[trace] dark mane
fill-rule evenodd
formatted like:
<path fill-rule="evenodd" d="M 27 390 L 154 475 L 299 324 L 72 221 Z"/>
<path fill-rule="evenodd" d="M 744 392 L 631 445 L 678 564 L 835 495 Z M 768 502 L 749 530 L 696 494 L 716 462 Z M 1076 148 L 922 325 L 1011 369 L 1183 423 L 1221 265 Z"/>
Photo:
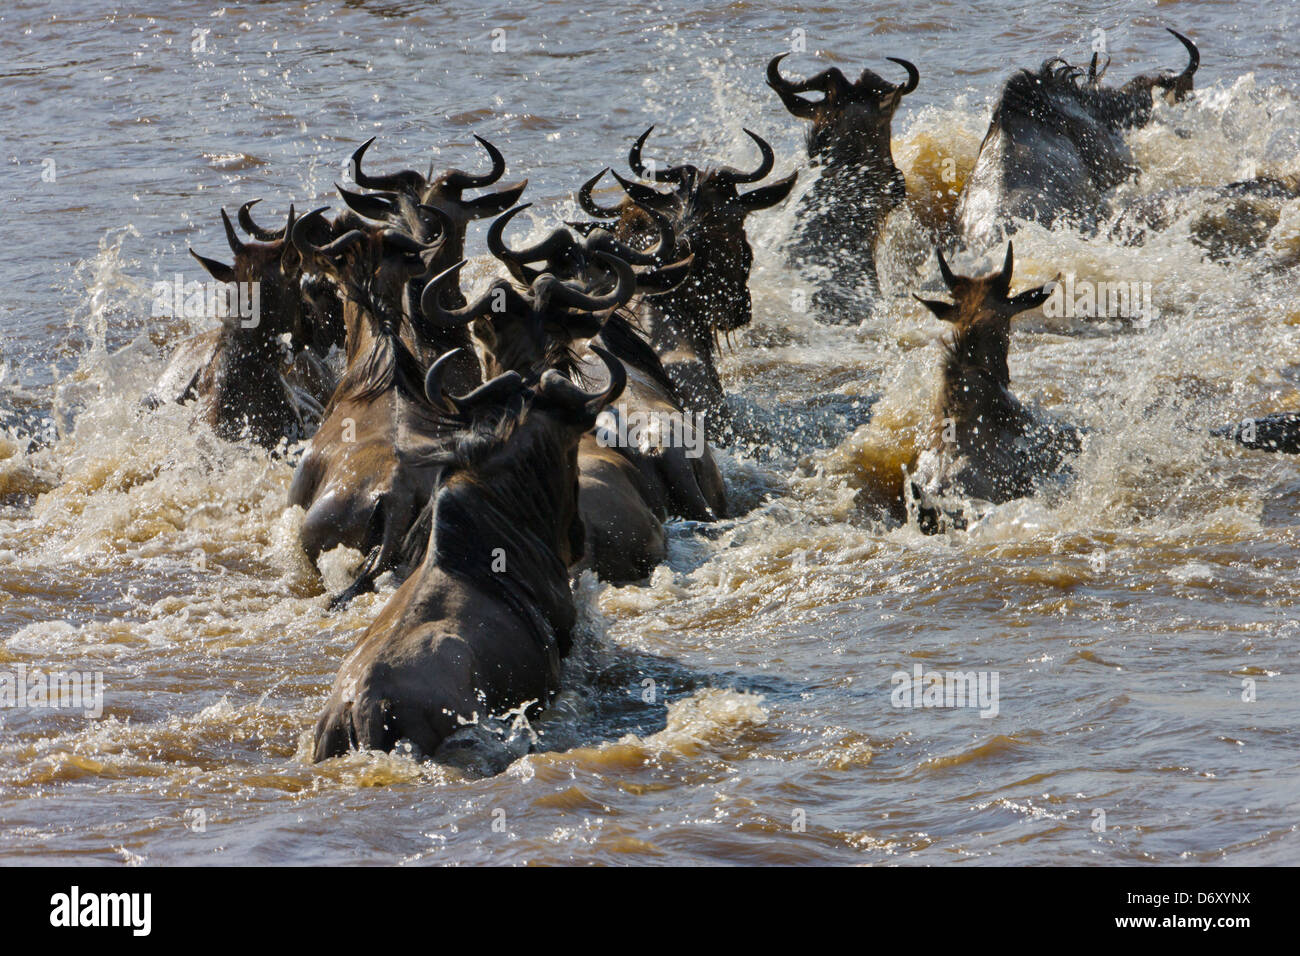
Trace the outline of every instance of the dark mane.
<path fill-rule="evenodd" d="M 666 372 L 658 355 L 638 330 L 636 318 L 620 309 L 612 314 L 602 328 L 598 337 L 606 349 L 626 365 L 646 374 L 662 387 L 675 402 L 678 398 L 675 387 Z M 589 383 L 578 383 L 584 387 Z"/>
<path fill-rule="evenodd" d="M 350 360 L 325 413 L 344 401 L 363 402 L 375 398 L 393 387 L 406 399 L 426 404 L 423 387 L 424 370 L 401 338 L 402 317 L 385 303 L 374 287 L 375 281 L 370 275 L 358 280 L 348 280 L 344 293 L 353 307 L 360 311 L 360 322 L 368 324 L 374 337 L 374 344 L 365 356 Z"/>

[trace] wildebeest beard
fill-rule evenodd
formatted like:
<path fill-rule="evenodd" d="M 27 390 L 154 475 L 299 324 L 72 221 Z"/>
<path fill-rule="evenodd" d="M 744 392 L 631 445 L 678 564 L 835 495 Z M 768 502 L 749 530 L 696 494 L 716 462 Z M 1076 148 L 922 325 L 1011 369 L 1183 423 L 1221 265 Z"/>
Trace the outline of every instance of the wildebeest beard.
<path fill-rule="evenodd" d="M 494 422 L 479 422 L 458 439 L 454 447 L 438 458 L 444 468 L 430 504 L 431 522 L 426 561 L 506 602 L 524 622 L 547 654 L 552 687 L 559 681 L 559 658 L 568 653 L 575 617 L 567 567 L 558 552 L 566 540 L 573 560 L 581 558 L 584 535 L 576 510 L 576 461 L 564 461 L 568 452 L 549 426 L 522 427 L 520 415 L 508 413 Z M 572 498 L 568 527 L 560 527 L 566 517 L 556 504 Z M 566 477 L 575 487 L 561 487 Z"/>

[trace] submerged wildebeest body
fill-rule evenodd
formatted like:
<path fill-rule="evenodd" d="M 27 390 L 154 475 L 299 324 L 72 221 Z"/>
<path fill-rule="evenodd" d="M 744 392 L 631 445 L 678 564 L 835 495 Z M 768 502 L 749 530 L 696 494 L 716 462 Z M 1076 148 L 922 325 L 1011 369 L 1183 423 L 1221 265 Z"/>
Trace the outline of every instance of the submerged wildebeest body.
<path fill-rule="evenodd" d="M 1263 176 L 1219 186 L 1192 186 L 1160 191 L 1140 198 L 1124 209 L 1112 226 L 1111 236 L 1129 244 L 1143 245 L 1150 232 L 1167 230 L 1175 221 L 1187 219 L 1189 238 L 1216 261 L 1254 255 L 1264 248 L 1272 231 L 1280 220 L 1284 204 L 1300 197 L 1300 175 L 1277 177 Z"/>
<path fill-rule="evenodd" d="M 1300 454 L 1300 412 L 1287 412 L 1267 415 L 1238 422 L 1216 428 L 1211 433 L 1216 436 L 1229 438 L 1251 449 L 1269 452 L 1277 452 L 1289 454 Z"/>
<path fill-rule="evenodd" d="M 748 324 L 752 319 L 752 303 L 747 282 L 754 257 L 745 232 L 745 219 L 751 212 L 776 205 L 789 195 L 798 173 L 741 194 L 736 186 L 761 181 L 772 171 L 775 158 L 772 149 L 760 136 L 745 130 L 763 154 L 759 167 L 748 173 L 728 167 L 703 171 L 691 164 L 650 168 L 641 161 L 641 149 L 652 127 L 635 140 L 628 158 L 632 171 L 671 186 L 667 192 L 613 174 L 627 194 L 620 204 L 607 208 L 596 203 L 590 192 L 605 171 L 590 179 L 579 191 L 580 204 L 589 213 L 602 219 L 618 219 L 612 231 L 619 240 L 637 247 L 657 241 L 660 230 L 646 208 L 668 216 L 677 237 L 677 246 L 669 260 L 695 255 L 689 277 L 669 292 L 638 300 L 636 314 L 686 410 L 703 414 L 711 437 L 720 438 L 729 433 L 731 417 L 713 355 L 717 339 Z"/>
<path fill-rule="evenodd" d="M 860 318 L 862 309 L 880 294 L 876 262 L 876 245 L 887 215 L 906 198 L 906 183 L 891 154 L 891 122 L 903 97 L 917 88 L 920 73 L 910 61 L 888 57 L 908 72 L 907 81 L 893 85 L 871 70 L 864 70 L 856 83 L 850 82 L 838 68 L 831 68 L 802 81 L 790 82 L 779 73 L 784 53 L 768 63 L 767 82 L 794 116 L 811 121 L 806 142 L 810 161 L 821 173 L 799 204 L 799 223 L 789 251 L 796 262 L 822 270 L 829 280 L 817 289 L 814 301 L 825 320 L 839 322 Z M 821 93 L 820 100 L 810 100 L 800 93 Z"/>
<path fill-rule="evenodd" d="M 1089 230 L 1108 215 L 1108 191 L 1137 172 L 1123 135 L 1125 130 L 1147 125 L 1153 114 L 1155 92 L 1160 89 L 1171 103 L 1182 100 L 1190 90 L 1200 57 L 1191 41 L 1171 30 L 1189 51 L 1189 63 L 1181 73 L 1143 74 L 1119 88 L 1103 88 L 1095 57 L 1088 72 L 1057 59 L 1046 61 L 1037 72 L 1022 70 L 1013 75 L 1004 86 L 972 172 L 957 202 L 956 221 L 958 236 L 973 248 L 997 244 L 1022 220 L 1049 226 L 1064 220 Z"/>
<path fill-rule="evenodd" d="M 231 303 L 217 328 L 187 338 L 174 349 L 163 372 L 146 397 L 145 405 L 196 402 L 200 417 L 222 438 L 232 441 L 247 437 L 268 449 L 305 439 L 315 430 L 334 385 L 334 375 L 323 360 L 330 348 L 330 303 L 307 294 L 302 286 L 306 277 L 301 257 L 285 236 L 295 221 L 291 206 L 286 229 L 278 233 L 256 230 L 262 241 L 248 242 L 240 239 L 224 210 L 220 213 L 234 259 L 231 265 L 190 252 L 214 280 L 240 290 L 251 300 L 252 284 L 256 284 L 257 315 L 243 316 Z M 240 222 L 249 227 L 248 203 L 240 211 Z"/>
<path fill-rule="evenodd" d="M 617 408 L 608 410 L 602 437 L 638 468 L 645 484 L 646 503 L 654 514 L 704 521 L 714 520 L 727 514 L 725 486 L 703 429 L 683 406 L 676 389 L 655 352 L 638 331 L 634 314 L 621 308 L 611 312 L 592 342 L 616 356 L 627 370 L 628 382 Z M 513 250 L 504 242 L 504 228 L 522 206 L 495 221 L 488 235 L 489 247 L 519 282 L 532 283 L 542 270 L 563 279 L 577 280 L 597 292 L 615 278 L 600 262 L 600 252 L 612 255 L 633 266 L 638 297 L 662 295 L 679 286 L 693 266 L 692 256 L 675 262 L 669 258 L 676 247 L 675 231 L 667 217 L 651 209 L 644 210 L 660 229 L 656 245 L 644 250 L 633 250 L 600 226 L 590 229 L 582 240 L 566 229 L 557 229 L 544 240 L 528 248 Z M 677 423 L 677 435 L 665 435 L 662 430 L 633 428 L 631 440 L 617 441 L 618 434 L 628 439 L 627 423 Z M 578 376 L 589 385 L 603 373 L 603 366 L 587 357 Z M 579 461 L 586 480 L 589 459 L 608 460 L 606 451 L 587 453 L 587 441 Z M 616 512 L 603 508 L 600 513 L 608 516 Z"/>
<path fill-rule="evenodd" d="M 637 283 L 631 267 L 607 251 L 593 253 L 618 277 L 613 289 L 595 297 L 547 272 L 524 272 L 531 281 L 522 291 L 505 280 L 497 281 L 473 303 L 455 311 L 440 307 L 439 285 L 453 277 L 456 268 L 432 281 L 425 290 L 426 316 L 434 325 L 449 327 L 468 324 L 482 347 L 487 372 L 491 377 L 514 371 L 532 382 L 551 369 L 574 378 L 580 366 L 573 344 L 595 337 L 634 293 Z M 602 579 L 621 584 L 643 578 L 667 556 L 661 517 L 650 507 L 651 493 L 635 462 L 614 449 L 601 447 L 594 434 L 584 435 L 579 447 L 580 507 L 587 536 L 586 561 Z"/>
<path fill-rule="evenodd" d="M 431 368 L 425 388 L 431 401 L 439 401 L 469 431 L 436 461 L 444 473 L 432 501 L 429 539 L 422 564 L 396 592 L 343 663 L 315 729 L 314 759 L 318 761 L 357 749 L 389 750 L 406 743 L 416 754 L 434 756 L 439 745 L 461 726 L 523 708 L 533 712 L 547 704 L 559 686 L 561 658 L 569 652 L 576 616 L 568 570 L 582 555 L 584 536 L 578 505 L 578 445 L 604 407 L 617 398 L 624 382 L 616 359 L 603 355 L 610 368 L 611 387 L 592 396 L 551 369 L 531 388 L 513 371 L 493 379 L 462 400 L 447 399 L 440 383 L 440 362 Z"/>
<path fill-rule="evenodd" d="M 1030 412 L 1011 392 L 1008 362 L 1011 317 L 1045 302 L 1051 293 L 1051 284 L 1009 296 L 1014 260 L 1010 242 L 1002 271 L 977 279 L 953 275 L 940 250 L 936 250 L 942 275 L 954 303 L 920 299 L 937 317 L 953 325 L 952 339 L 945 347 L 942 384 L 927 444 L 918 458 L 909 490 L 920 528 L 928 533 L 966 525 L 965 503 L 971 499 L 995 505 L 1032 494 L 1046 478 L 1058 474 L 1081 446 L 1077 428 Z"/>
<path fill-rule="evenodd" d="M 425 245 L 386 225 L 354 228 L 321 247 L 311 240 L 311 224 L 321 209 L 297 224 L 292 236 L 302 255 L 335 281 L 343 300 L 347 335 L 345 371 L 325 411 L 324 420 L 299 461 L 289 493 L 289 503 L 307 511 L 299 537 L 310 559 L 344 544 L 361 552 L 366 558 L 355 583 L 335 603 L 370 587 L 379 573 L 419 557 L 407 547 L 408 535 L 431 492 L 438 470 L 426 463 L 451 433 L 423 393 L 424 366 L 415 354 L 436 348 L 469 350 L 469 340 L 463 329 L 435 329 L 403 310 L 406 284 L 414 277 L 428 277 L 428 263 L 438 254 L 437 244 Z M 462 362 L 448 375 L 459 389 L 470 389 L 480 381 L 476 362 L 467 370 Z"/>

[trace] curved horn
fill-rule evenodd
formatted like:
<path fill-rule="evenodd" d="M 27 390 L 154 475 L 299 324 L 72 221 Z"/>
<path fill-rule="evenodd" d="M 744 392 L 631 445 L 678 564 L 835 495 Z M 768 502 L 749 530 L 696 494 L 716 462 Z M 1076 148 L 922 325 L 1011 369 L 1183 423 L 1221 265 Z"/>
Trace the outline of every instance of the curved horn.
<path fill-rule="evenodd" d="M 489 249 L 495 257 L 509 265 L 520 265 L 531 262 L 548 261 L 556 252 L 574 245 L 575 241 L 567 229 L 556 229 L 545 239 L 535 245 L 518 250 L 511 250 L 504 241 L 504 231 L 511 219 L 518 213 L 532 205 L 530 202 L 515 207 L 494 221 L 488 230 L 487 241 Z"/>
<path fill-rule="evenodd" d="M 245 245 L 238 236 L 224 208 L 221 208 L 221 216 L 231 250 L 237 256 L 243 252 Z"/>
<path fill-rule="evenodd" d="M 779 74 L 779 63 L 789 53 L 784 53 L 773 58 L 769 63 L 767 70 L 767 83 L 778 95 L 789 112 L 797 117 L 805 119 L 813 119 L 816 104 L 797 95 L 799 90 L 808 88 L 806 83 L 792 84 Z"/>
<path fill-rule="evenodd" d="M 291 242 L 302 256 L 333 256 L 341 253 L 366 237 L 358 230 L 351 230 L 324 246 L 316 246 L 309 237 L 309 229 L 318 219 L 323 218 L 323 213 L 330 207 L 320 207 L 297 221 L 290 230 Z"/>
<path fill-rule="evenodd" d="M 335 187 L 346 205 L 352 210 L 364 218 L 379 221 L 383 221 L 392 217 L 397 213 L 397 207 L 387 196 L 380 194 L 363 194 L 348 190 L 336 183 Z"/>
<path fill-rule="evenodd" d="M 603 296 L 593 296 L 582 292 L 562 282 L 555 283 L 551 294 L 556 301 L 575 309 L 590 312 L 598 312 L 619 307 L 625 304 L 636 291 L 637 282 L 635 274 L 627 262 L 607 252 L 599 251 L 594 255 L 612 270 L 618 278 L 614 290 Z"/>
<path fill-rule="evenodd" d="M 583 184 L 578 193 L 578 202 L 585 212 L 598 218 L 617 218 L 621 216 L 621 209 L 617 206 L 605 208 L 599 205 L 594 199 L 591 194 L 593 187 L 610 169 L 606 167 Z"/>
<path fill-rule="evenodd" d="M 617 172 L 611 170 L 611 173 L 631 199 L 639 205 L 650 205 L 661 204 L 671 198 L 671 194 L 661 193 L 657 190 L 647 185 L 626 179 Z"/>
<path fill-rule="evenodd" d="M 639 136 L 630 149 L 628 159 L 630 168 L 640 177 L 651 179 L 657 182 L 680 182 L 683 172 L 676 166 L 661 169 L 656 166 L 651 172 L 647 172 L 642 160 L 641 154 L 645 141 L 656 126 L 652 125 Z"/>
<path fill-rule="evenodd" d="M 426 254 L 438 246 L 436 241 L 429 245 L 425 245 L 406 233 L 396 229 L 384 229 L 381 235 L 385 248 L 395 250 L 401 253 L 407 253 L 419 256 Z"/>
<path fill-rule="evenodd" d="M 451 396 L 445 392 L 442 383 L 443 370 L 464 348 L 458 348 L 445 353 L 437 359 L 426 375 L 425 382 L 425 394 L 430 403 L 454 410 L 462 417 L 468 418 L 476 406 L 489 403 L 496 404 L 520 391 L 524 384 L 522 377 L 515 371 L 508 371 L 484 383 L 462 397 Z"/>
<path fill-rule="evenodd" d="M 1187 49 L 1189 56 L 1189 61 L 1178 79 L 1191 79 L 1199 66 L 1200 56 L 1198 48 L 1188 37 L 1170 28 L 1165 28 Z"/>
<path fill-rule="evenodd" d="M 404 170 L 394 174 L 375 176 L 364 174 L 361 168 L 361 159 L 376 137 L 372 137 L 354 151 L 350 161 L 352 177 L 356 184 L 365 188 L 381 190 L 418 190 L 426 184 L 424 177 L 412 170 Z"/>
<path fill-rule="evenodd" d="M 585 410 L 588 415 L 594 417 L 603 409 L 617 400 L 622 394 L 627 384 L 627 374 L 625 366 L 609 352 L 600 346 L 592 345 L 591 350 L 599 356 L 609 372 L 609 386 L 601 392 L 595 394 L 579 392 L 585 399 Z"/>
<path fill-rule="evenodd" d="M 885 58 L 897 64 L 905 69 L 908 74 L 908 80 L 897 88 L 899 95 L 905 95 L 911 93 L 916 89 L 919 82 L 919 72 L 916 66 L 910 62 L 901 58 L 891 57 Z"/>
<path fill-rule="evenodd" d="M 445 328 L 454 328 L 464 326 L 491 310 L 492 301 L 497 289 L 503 283 L 495 283 L 475 302 L 458 309 L 448 310 L 441 305 L 441 294 L 449 278 L 458 280 L 460 270 L 468 260 L 462 260 L 431 279 L 425 286 L 421 296 L 421 311 L 430 322 Z"/>
<path fill-rule="evenodd" d="M 241 206 L 237 214 L 237 220 L 246 233 L 258 240 L 264 242 L 273 242 L 283 239 L 287 234 L 285 228 L 278 231 L 265 229 L 257 225 L 253 220 L 250 213 L 251 207 L 259 203 L 261 199 L 255 199 L 247 202 Z"/>
<path fill-rule="evenodd" d="M 488 154 L 492 164 L 491 168 L 487 173 L 477 175 L 466 173 L 460 170 L 451 170 L 445 176 L 443 182 L 450 189 L 468 189 L 488 186 L 498 181 L 504 173 L 506 168 L 505 160 L 499 150 L 484 138 L 474 134 L 474 138 Z"/>
<path fill-rule="evenodd" d="M 775 158 L 773 148 L 761 137 L 747 128 L 742 131 L 751 138 L 759 147 L 761 154 L 760 164 L 754 171 L 747 173 L 738 170 L 733 167 L 722 167 L 715 175 L 720 183 L 741 184 L 757 182 L 766 177 L 773 170 Z"/>
<path fill-rule="evenodd" d="M 654 221 L 659 231 L 659 238 L 655 246 L 643 251 L 634 249 L 614 237 L 612 233 L 599 226 L 588 235 L 587 248 L 593 252 L 606 251 L 627 262 L 632 265 L 647 266 L 664 264 L 675 251 L 677 235 L 671 219 L 659 211 L 647 206 L 637 207 Z"/>

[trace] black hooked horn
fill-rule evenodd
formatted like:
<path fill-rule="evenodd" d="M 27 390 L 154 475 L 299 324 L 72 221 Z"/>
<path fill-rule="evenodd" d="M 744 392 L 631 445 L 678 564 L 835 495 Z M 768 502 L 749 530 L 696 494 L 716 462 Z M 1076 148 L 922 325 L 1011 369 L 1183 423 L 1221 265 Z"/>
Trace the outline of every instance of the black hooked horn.
<path fill-rule="evenodd" d="M 253 220 L 250 213 L 251 207 L 259 203 L 261 199 L 253 199 L 242 205 L 237 213 L 237 219 L 242 229 L 251 236 L 261 242 L 274 242 L 284 239 L 288 234 L 288 227 L 284 227 L 279 230 L 271 230 L 258 226 Z M 293 219 L 293 206 L 290 205 L 289 221 L 291 226 Z"/>
<path fill-rule="evenodd" d="M 1199 50 L 1192 40 L 1177 31 L 1170 28 L 1166 28 L 1186 49 L 1189 55 L 1189 62 L 1177 79 L 1190 81 L 1198 68 L 1200 60 Z"/>
<path fill-rule="evenodd" d="M 906 95 L 912 92 L 916 89 L 919 82 L 919 72 L 916 66 L 910 62 L 901 58 L 891 57 L 885 58 L 897 64 L 905 69 L 908 74 L 908 78 L 904 84 L 900 84 L 897 88 L 899 95 Z"/>
<path fill-rule="evenodd" d="M 674 198 L 672 193 L 662 193 L 650 186 L 624 178 L 616 171 L 610 170 L 612 174 L 635 204 L 643 206 L 660 206 Z"/>
<path fill-rule="evenodd" d="M 957 278 L 949 266 L 940 247 L 936 247 L 936 254 L 942 278 L 945 284 L 949 290 L 955 290 L 957 281 Z"/>
<path fill-rule="evenodd" d="M 778 95 L 789 112 L 797 117 L 805 119 L 813 119 L 817 103 L 806 99 L 796 94 L 813 88 L 807 80 L 795 84 L 782 77 L 779 71 L 779 64 L 789 53 L 783 53 L 773 58 L 768 64 L 766 77 L 767 83 Z"/>
<path fill-rule="evenodd" d="M 746 173 L 729 166 L 718 169 L 715 174 L 716 179 L 719 183 L 728 184 L 743 184 L 757 182 L 766 177 L 773 170 L 775 158 L 773 148 L 761 137 L 747 128 L 742 131 L 751 138 L 757 145 L 761 153 L 761 158 L 759 166 L 751 172 Z"/>
<path fill-rule="evenodd" d="M 547 370 L 541 377 L 542 390 L 559 392 L 566 401 L 580 405 L 586 418 L 594 420 L 604 408 L 616 401 L 622 394 L 627 384 L 627 372 L 622 362 L 600 346 L 590 345 L 591 350 L 598 355 L 608 371 L 609 383 L 608 388 L 596 393 L 588 393 L 579 388 L 555 369 Z"/>
<path fill-rule="evenodd" d="M 464 348 L 458 348 L 445 353 L 436 360 L 425 376 L 425 389 L 426 397 L 430 403 L 453 411 L 463 418 L 470 418 L 476 407 L 483 405 L 501 405 L 524 389 L 524 381 L 516 371 L 508 371 L 484 383 L 463 397 L 448 395 L 441 384 L 445 367 L 462 352 Z"/>
<path fill-rule="evenodd" d="M 640 177 L 652 179 L 657 182 L 683 183 L 685 179 L 690 173 L 690 167 L 684 166 L 669 166 L 661 169 L 656 166 L 653 170 L 648 172 L 642 160 L 641 154 L 646 139 L 655 127 L 652 125 L 639 136 L 630 149 L 628 159 L 630 168 Z"/>
<path fill-rule="evenodd" d="M 410 192 L 417 192 L 423 189 L 428 183 L 418 172 L 411 170 L 402 170 L 397 173 L 375 176 L 365 174 L 361 167 L 361 161 L 366 151 L 376 138 L 372 137 L 355 150 L 351 158 L 351 175 L 356 184 L 365 188 L 381 190 L 404 190 Z"/>
<path fill-rule="evenodd" d="M 297 221 L 290 231 L 291 241 L 300 254 L 305 257 L 314 256 L 332 257 L 342 253 L 365 238 L 364 233 L 354 229 L 333 240 L 324 246 L 318 246 L 310 239 L 309 232 L 319 219 L 323 221 L 323 215 L 330 207 L 319 207 Z"/>
<path fill-rule="evenodd" d="M 468 260 L 462 260 L 434 277 L 425 285 L 420 299 L 421 310 L 428 321 L 444 328 L 455 328 L 465 326 L 479 317 L 491 311 L 495 297 L 503 292 L 508 295 L 509 283 L 502 281 L 495 283 L 475 302 L 457 309 L 447 309 L 441 303 L 442 293 L 448 285 L 448 280 L 458 280 L 460 270 Z"/>
<path fill-rule="evenodd" d="M 622 210 L 617 206 L 605 208 L 599 205 L 592 196 L 592 190 L 595 185 L 610 170 L 608 166 L 583 184 L 578 193 L 578 200 L 580 205 L 587 214 L 600 218 L 620 218 Z"/>
<path fill-rule="evenodd" d="M 453 169 L 444 175 L 443 182 L 446 187 L 453 189 L 468 189 L 484 187 L 497 182 L 505 172 L 506 166 L 504 158 L 498 149 L 482 137 L 474 134 L 474 138 L 488 154 L 492 165 L 487 173 L 476 175 Z"/>
<path fill-rule="evenodd" d="M 635 293 L 637 284 L 635 273 L 627 262 L 607 252 L 597 251 L 594 257 L 606 265 L 618 277 L 614 290 L 603 296 L 592 296 L 562 282 L 555 282 L 551 290 L 552 297 L 560 303 L 574 309 L 595 313 L 623 306 Z"/>
<path fill-rule="evenodd" d="M 493 221 L 488 231 L 487 242 L 489 249 L 495 257 L 512 267 L 520 267 L 524 264 L 534 262 L 547 262 L 557 253 L 573 246 L 575 241 L 571 233 L 566 229 L 556 229 L 545 239 L 535 245 L 516 250 L 509 249 L 504 240 L 504 230 L 515 215 L 533 204 L 526 203 L 515 207 Z"/>
<path fill-rule="evenodd" d="M 363 194 L 349 190 L 336 183 L 335 187 L 347 207 L 364 218 L 381 222 L 394 218 L 399 214 L 394 193 L 381 193 Z"/>

